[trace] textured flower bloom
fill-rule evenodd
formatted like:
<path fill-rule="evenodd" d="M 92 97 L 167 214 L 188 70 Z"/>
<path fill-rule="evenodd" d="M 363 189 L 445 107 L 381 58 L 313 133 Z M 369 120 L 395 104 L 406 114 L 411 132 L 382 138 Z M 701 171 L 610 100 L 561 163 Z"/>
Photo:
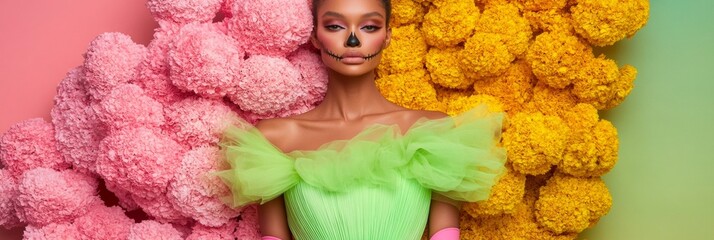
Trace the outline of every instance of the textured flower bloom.
<path fill-rule="evenodd" d="M 192 221 L 189 217 L 185 216 L 178 208 L 178 206 L 174 205 L 169 199 L 169 198 L 165 189 L 164 191 L 154 196 L 143 196 L 134 194 L 133 198 L 137 205 L 148 215 L 152 217 L 152 219 L 161 223 L 173 223 L 175 227 L 179 228 L 178 230 L 182 230 L 177 225 L 185 225 Z"/>
<path fill-rule="evenodd" d="M 404 107 L 412 109 L 433 110 L 444 111 L 444 105 L 437 100 L 435 88 L 430 84 L 428 75 L 426 75 L 426 71 L 422 69 L 414 71 L 401 74 L 397 74 L 382 76 L 376 80 L 376 84 L 382 94 L 390 101 Z"/>
<path fill-rule="evenodd" d="M 497 76 L 505 72 L 511 62 L 515 59 L 515 55 L 510 52 L 507 45 L 504 42 L 504 35 L 500 34 L 476 32 L 472 37 L 468 39 L 464 46 L 464 48 L 459 54 L 460 66 L 464 74 L 468 77 L 477 80 L 486 77 L 492 77 Z"/>
<path fill-rule="evenodd" d="M 612 203 L 612 198 L 604 182 L 599 178 L 584 178 L 574 177 L 557 173 L 548 180 L 546 185 L 540 188 L 538 199 L 535 204 L 535 214 L 537 222 L 545 228 L 557 234 L 564 233 L 574 233 L 581 232 L 590 225 L 595 223 L 610 210 Z"/>
<path fill-rule="evenodd" d="M 131 81 L 136 75 L 137 71 L 137 67 L 145 57 L 147 52 L 146 48 L 142 45 L 134 43 L 129 36 L 121 33 L 103 33 L 94 39 L 90 44 L 85 56 L 84 65 L 83 63 L 85 81 L 89 95 L 95 100 L 100 100 L 112 90 L 116 86 Z"/>
<path fill-rule="evenodd" d="M 573 131 L 571 136 L 568 142 L 562 162 L 558 164 L 558 169 L 563 172 L 578 177 L 595 177 L 603 175 L 611 170 L 617 162 L 619 141 L 617 137 L 617 131 L 609 121 L 605 120 L 598 120 L 597 110 L 591 105 L 582 103 L 575 106 L 572 110 L 565 113 L 564 119 Z"/>
<path fill-rule="evenodd" d="M 553 10 L 553 9 L 557 10 L 561 9 L 565 7 L 569 0 L 514 0 L 513 2 L 523 9 L 531 11 L 536 11 Z"/>
<path fill-rule="evenodd" d="M 538 111 L 544 114 L 562 116 L 564 112 L 575 106 L 577 103 L 577 98 L 571 93 L 570 88 L 568 88 L 561 90 L 550 87 L 542 82 L 538 82 L 533 90 L 533 97 L 526 107 L 526 111 Z"/>
<path fill-rule="evenodd" d="M 150 198 L 165 191 L 168 183 L 173 177 L 174 173 L 180 164 L 180 156 L 185 151 L 183 147 L 167 136 L 157 135 L 156 130 L 141 127 L 139 128 L 128 128 L 113 132 L 100 142 L 100 154 L 96 162 L 97 172 L 105 181 L 110 183 L 116 187 L 141 197 Z"/>
<path fill-rule="evenodd" d="M 419 0 L 395 0 L 391 1 L 392 6 L 390 21 L 390 27 L 396 27 L 416 23 L 422 22 L 425 14 L 426 14 L 426 8 L 421 4 Z"/>
<path fill-rule="evenodd" d="M 0 162 L 8 172 L 12 176 L 17 179 L 26 171 L 38 167 L 53 168 L 51 169 L 62 170 L 71 167 L 62 157 L 57 149 L 57 142 L 54 137 L 55 135 L 52 124 L 48 123 L 43 118 L 33 118 L 14 124 L 4 133 L 0 134 Z"/>
<path fill-rule="evenodd" d="M 503 134 L 503 144 L 506 148 L 508 152 L 508 157 L 513 166 L 513 170 L 526 174 L 537 175 L 545 173 L 549 171 L 553 165 L 560 163 L 566 146 L 570 130 L 560 117 L 547 115 L 538 112 L 536 113 L 518 113 L 509 118 L 509 126 Z"/>
<path fill-rule="evenodd" d="M 503 106 L 504 110 L 510 113 L 520 112 L 525 106 L 527 102 L 531 100 L 536 79 L 533 76 L 529 66 L 523 61 L 517 61 L 510 65 L 504 74 L 496 77 L 489 78 L 485 78 L 474 83 L 475 92 L 479 94 L 485 94 L 493 96 L 499 99 Z"/>
<path fill-rule="evenodd" d="M 4 227 L 6 229 L 10 229 L 21 226 L 22 224 L 18 218 L 15 210 L 15 206 L 14 199 L 18 196 L 17 186 L 17 182 L 7 169 L 0 169 L 0 227 Z"/>
<path fill-rule="evenodd" d="M 572 15 L 575 31 L 581 36 L 586 39 L 592 44 L 598 46 L 604 46 L 611 45 L 624 38 L 633 36 L 647 21 L 649 17 L 649 0 L 576 0 L 576 5 L 571 8 Z"/>
<path fill-rule="evenodd" d="M 466 78 L 459 66 L 458 54 L 461 49 L 457 47 L 444 49 L 436 48 L 430 48 L 426 56 L 426 67 L 430 75 L 433 82 L 444 87 L 460 89 L 465 89 L 469 88 L 474 84 L 474 79 Z"/>
<path fill-rule="evenodd" d="M 509 167 L 508 172 L 492 187 L 491 194 L 487 200 L 474 203 L 465 203 L 462 209 L 472 217 L 477 218 L 481 215 L 511 214 L 516 210 L 516 206 L 521 203 L 524 196 L 525 190 L 526 178 L 524 174 L 514 171 Z"/>
<path fill-rule="evenodd" d="M 313 29 L 313 22 L 311 9 L 306 0 L 241 0 L 239 1 L 233 1 L 231 12 L 232 17 L 225 20 L 230 34 L 242 44 L 246 53 L 250 55 L 260 55 L 285 56 L 289 53 L 297 49 L 299 45 L 307 42 Z"/>
<path fill-rule="evenodd" d="M 327 90 L 328 78 L 328 73 L 327 69 L 321 60 L 319 54 L 312 50 L 310 45 L 303 45 L 303 47 L 288 55 L 287 59 L 297 68 L 301 76 L 301 88 L 305 88 L 307 95 L 296 102 L 295 105 L 300 105 L 306 108 L 312 109 L 315 106 L 322 101 Z M 290 109 L 297 109 L 297 106 L 294 106 Z"/>
<path fill-rule="evenodd" d="M 149 128 L 158 128 L 165 124 L 164 111 L 163 107 L 160 103 L 145 95 L 143 90 L 139 86 L 132 84 L 122 84 L 113 89 L 98 105 L 93 105 L 98 118 L 110 131 L 128 127 L 138 127 L 143 126 Z"/>
<path fill-rule="evenodd" d="M 473 95 L 454 98 L 447 102 L 446 111 L 448 115 L 454 116 L 469 110 L 481 104 L 485 104 L 490 112 L 503 112 L 503 107 L 499 100 L 495 97 L 490 95 L 482 94 L 476 94 L 478 95 Z"/>
<path fill-rule="evenodd" d="M 239 220 L 238 225 L 235 232 L 235 237 L 238 239 L 259 239 L 261 235 L 259 230 L 258 211 L 257 212 L 258 206 L 257 204 L 253 204 L 244 207 Z"/>
<path fill-rule="evenodd" d="M 180 167 L 169 185 L 167 194 L 169 202 L 185 215 L 198 221 L 200 224 L 211 227 L 218 227 L 231 221 L 230 219 L 239 215 L 239 211 L 232 209 L 219 200 L 220 196 L 229 195 L 230 191 L 217 176 L 210 175 L 211 172 L 228 168 L 228 166 L 220 166 L 220 164 L 226 165 L 227 163 L 223 160 L 218 148 L 212 147 L 196 148 L 184 154 Z"/>
<path fill-rule="evenodd" d="M 402 73 L 422 69 L 423 67 L 425 56 L 428 50 L 426 42 L 421 32 L 418 28 L 416 24 L 412 24 L 404 26 L 391 28 L 392 33 L 390 45 L 382 51 L 382 58 L 377 70 L 380 77 L 391 74 Z"/>
<path fill-rule="evenodd" d="M 244 58 L 244 54 L 238 41 L 224 34 L 213 24 L 187 24 L 175 35 L 169 51 L 167 60 L 169 64 L 170 77 L 173 84 L 184 91 L 190 91 L 207 98 L 220 98 L 231 92 L 235 91 L 239 75 L 239 70 Z"/>
<path fill-rule="evenodd" d="M 135 221 L 126 216 L 124 210 L 120 207 L 116 206 L 112 207 L 107 207 L 103 205 L 98 205 L 91 209 L 84 215 L 77 218 L 74 222 L 78 232 L 83 235 L 84 239 L 95 239 L 118 240 L 127 239 L 132 225 L 133 225 Z"/>
<path fill-rule="evenodd" d="M 449 3 L 439 7 L 431 7 L 428 12 L 424 17 L 421 30 L 427 43 L 431 46 L 442 48 L 452 47 L 463 42 L 472 35 L 474 28 L 479 17 L 479 10 L 472 0 L 454 0 Z"/>
<path fill-rule="evenodd" d="M 606 105 L 603 109 L 609 109 L 614 107 L 620 104 L 629 95 L 632 90 L 634 86 L 634 81 L 636 77 L 637 73 L 637 69 L 629 65 L 624 65 L 620 70 L 620 78 L 613 84 L 612 89 L 615 93 L 613 97 Z"/>
<path fill-rule="evenodd" d="M 147 6 L 154 17 L 157 21 L 171 21 L 177 23 L 202 22 L 209 22 L 215 17 L 222 4 L 222 0 L 148 0 Z"/>
<path fill-rule="evenodd" d="M 237 225 L 237 221 L 231 221 L 219 227 L 210 227 L 200 224 L 195 224 L 191 230 L 191 234 L 185 240 L 204 240 L 227 239 L 235 239 L 234 235 Z M 257 236 L 253 238 L 237 238 L 240 239 L 245 239 L 249 240 L 256 239 L 254 240 L 260 239 L 260 236 Z"/>
<path fill-rule="evenodd" d="M 520 56 L 525 52 L 529 44 L 529 40 L 533 37 L 529 23 L 520 13 L 518 8 L 512 4 L 500 4 L 498 5 L 489 5 L 484 10 L 475 26 L 475 31 L 478 33 L 486 33 L 499 34 L 501 38 L 510 53 L 515 56 Z"/>
<path fill-rule="evenodd" d="M 573 82 L 572 93 L 579 98 L 579 101 L 589 103 L 599 109 L 603 109 L 610 100 L 614 97 L 615 93 L 612 89 L 615 83 L 620 77 L 620 72 L 617 65 L 614 60 L 607 59 L 602 55 L 589 61 L 588 61 L 577 77 Z"/>
<path fill-rule="evenodd" d="M 539 31 L 546 32 L 560 32 L 565 33 L 574 34 L 574 30 L 572 24 L 572 20 L 569 12 L 561 10 L 549 9 L 551 10 L 535 11 L 523 11 L 523 17 L 527 19 L 529 22 L 533 31 L 535 32 Z"/>
<path fill-rule="evenodd" d="M 237 90 L 233 93 L 229 94 L 230 99 L 242 109 L 256 114 L 262 116 L 268 116 L 287 109 L 298 101 L 305 98 L 308 94 L 308 86 L 304 86 L 301 81 L 301 75 L 297 68 L 284 57 L 275 57 L 259 55 L 253 55 L 244 62 L 240 72 L 240 79 L 238 83 Z"/>
<path fill-rule="evenodd" d="M 530 65 L 535 75 L 538 79 L 551 87 L 561 89 L 571 84 L 576 77 L 579 70 L 585 67 L 586 63 L 594 57 L 590 46 L 584 43 L 576 37 L 565 33 L 546 32 L 537 36 L 527 52 L 526 59 Z"/>
<path fill-rule="evenodd" d="M 239 117 L 223 101 L 196 97 L 191 97 L 170 105 L 165 110 L 167 121 L 165 128 L 169 136 L 179 143 L 189 148 L 193 148 L 203 146 L 216 145 L 220 138 L 223 129 L 231 124 L 231 120 Z"/>
<path fill-rule="evenodd" d="M 52 122 L 55 128 L 55 138 L 57 141 L 57 147 L 64 159 L 72 165 L 75 170 L 87 173 L 94 172 L 99 143 L 106 134 L 106 127 L 100 122 L 95 113 L 90 107 L 89 97 L 85 89 L 82 68 L 78 67 L 70 71 L 67 75 L 65 79 L 60 82 L 57 90 L 57 94 L 54 98 L 54 106 L 51 111 Z"/>
<path fill-rule="evenodd" d="M 175 228 L 171 224 L 161 223 L 151 220 L 145 220 L 143 221 L 132 225 L 128 239 L 129 240 L 154 240 L 158 239 L 167 240 L 182 240 L 181 233 Z"/>
<path fill-rule="evenodd" d="M 43 226 L 52 223 L 70 223 L 76 218 L 85 214 L 94 207 L 102 203 L 97 194 L 97 187 L 98 183 L 96 179 L 90 176 L 70 170 L 58 171 L 46 168 L 36 168 L 25 172 L 19 181 L 17 190 L 18 194 L 15 200 L 15 205 L 16 211 L 20 220 L 34 226 Z"/>
<path fill-rule="evenodd" d="M 68 223 L 51 223 L 42 227 L 30 225 L 26 227 L 23 233 L 23 240 L 37 240 L 60 239 L 82 239 L 82 235 L 77 229 L 76 225 Z"/>

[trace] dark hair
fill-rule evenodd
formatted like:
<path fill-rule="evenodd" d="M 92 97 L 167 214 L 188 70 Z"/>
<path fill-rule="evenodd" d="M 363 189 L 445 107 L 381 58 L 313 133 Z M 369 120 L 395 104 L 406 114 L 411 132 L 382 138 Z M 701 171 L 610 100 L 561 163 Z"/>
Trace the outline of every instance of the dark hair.
<path fill-rule="evenodd" d="M 391 15 L 391 1 L 389 0 L 381 0 L 382 4 L 385 9 L 386 14 L 385 19 L 386 17 L 386 25 L 388 28 Z M 312 5 L 313 23 L 316 28 L 317 26 L 317 10 L 319 5 L 321 4 L 322 0 L 312 0 Z"/>

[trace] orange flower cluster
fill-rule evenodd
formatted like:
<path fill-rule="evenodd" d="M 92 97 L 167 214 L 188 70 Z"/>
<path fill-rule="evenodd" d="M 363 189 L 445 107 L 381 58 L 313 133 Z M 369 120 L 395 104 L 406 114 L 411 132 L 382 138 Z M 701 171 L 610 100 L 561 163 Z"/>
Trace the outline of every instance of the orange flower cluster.
<path fill-rule="evenodd" d="M 462 233 L 465 239 L 573 239 L 584 229 L 592 226 L 610 209 L 611 197 L 600 177 L 610 171 L 618 160 L 619 141 L 616 129 L 611 122 L 599 118 L 598 111 L 615 107 L 625 100 L 633 88 L 637 70 L 629 65 L 619 66 L 614 60 L 593 54 L 593 47 L 611 45 L 627 37 L 631 37 L 644 26 L 649 16 L 649 1 L 643 0 L 393 0 L 393 38 L 378 69 L 378 86 L 387 99 L 408 108 L 438 110 L 454 116 L 481 103 L 486 103 L 491 111 L 505 111 L 509 117 L 504 125 L 502 143 L 508 150 L 509 171 L 493 188 L 491 198 L 482 202 L 465 204 L 463 210 Z"/>

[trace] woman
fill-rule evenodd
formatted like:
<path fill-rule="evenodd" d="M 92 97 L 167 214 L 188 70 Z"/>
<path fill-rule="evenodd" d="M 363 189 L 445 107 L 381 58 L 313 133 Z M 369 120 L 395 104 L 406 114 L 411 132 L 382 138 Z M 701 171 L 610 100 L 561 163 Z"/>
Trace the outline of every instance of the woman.
<path fill-rule="evenodd" d="M 312 0 L 315 29 L 310 41 L 320 52 L 321 58 L 329 72 L 328 90 L 322 103 L 313 110 L 296 116 L 261 121 L 255 128 L 232 128 L 226 131 L 226 140 L 222 144 L 233 169 L 219 173 L 234 192 L 234 204 L 239 206 L 259 201 L 260 232 L 267 239 L 420 239 L 427 223 L 430 239 L 459 239 L 459 202 L 486 199 L 491 186 L 502 172 L 506 154 L 497 146 L 503 114 L 488 114 L 482 106 L 452 119 L 442 112 L 410 110 L 391 103 L 382 96 L 375 85 L 375 70 L 381 58 L 382 50 L 389 45 L 391 34 L 389 28 L 390 2 L 382 0 Z"/>

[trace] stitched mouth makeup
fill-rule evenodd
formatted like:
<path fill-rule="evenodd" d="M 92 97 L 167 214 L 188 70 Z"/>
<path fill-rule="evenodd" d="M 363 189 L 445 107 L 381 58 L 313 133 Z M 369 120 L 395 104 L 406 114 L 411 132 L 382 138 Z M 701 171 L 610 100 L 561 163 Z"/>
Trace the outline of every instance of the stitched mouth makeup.
<path fill-rule="evenodd" d="M 372 54 L 367 55 L 363 55 L 356 52 L 348 52 L 342 55 L 339 55 L 329 50 L 325 49 L 325 53 L 330 56 L 337 61 L 341 61 L 349 59 L 355 59 L 364 61 L 368 61 L 372 59 L 381 53 L 382 49 L 380 49 L 376 52 Z M 348 61 L 351 62 L 355 62 L 353 61 Z"/>

